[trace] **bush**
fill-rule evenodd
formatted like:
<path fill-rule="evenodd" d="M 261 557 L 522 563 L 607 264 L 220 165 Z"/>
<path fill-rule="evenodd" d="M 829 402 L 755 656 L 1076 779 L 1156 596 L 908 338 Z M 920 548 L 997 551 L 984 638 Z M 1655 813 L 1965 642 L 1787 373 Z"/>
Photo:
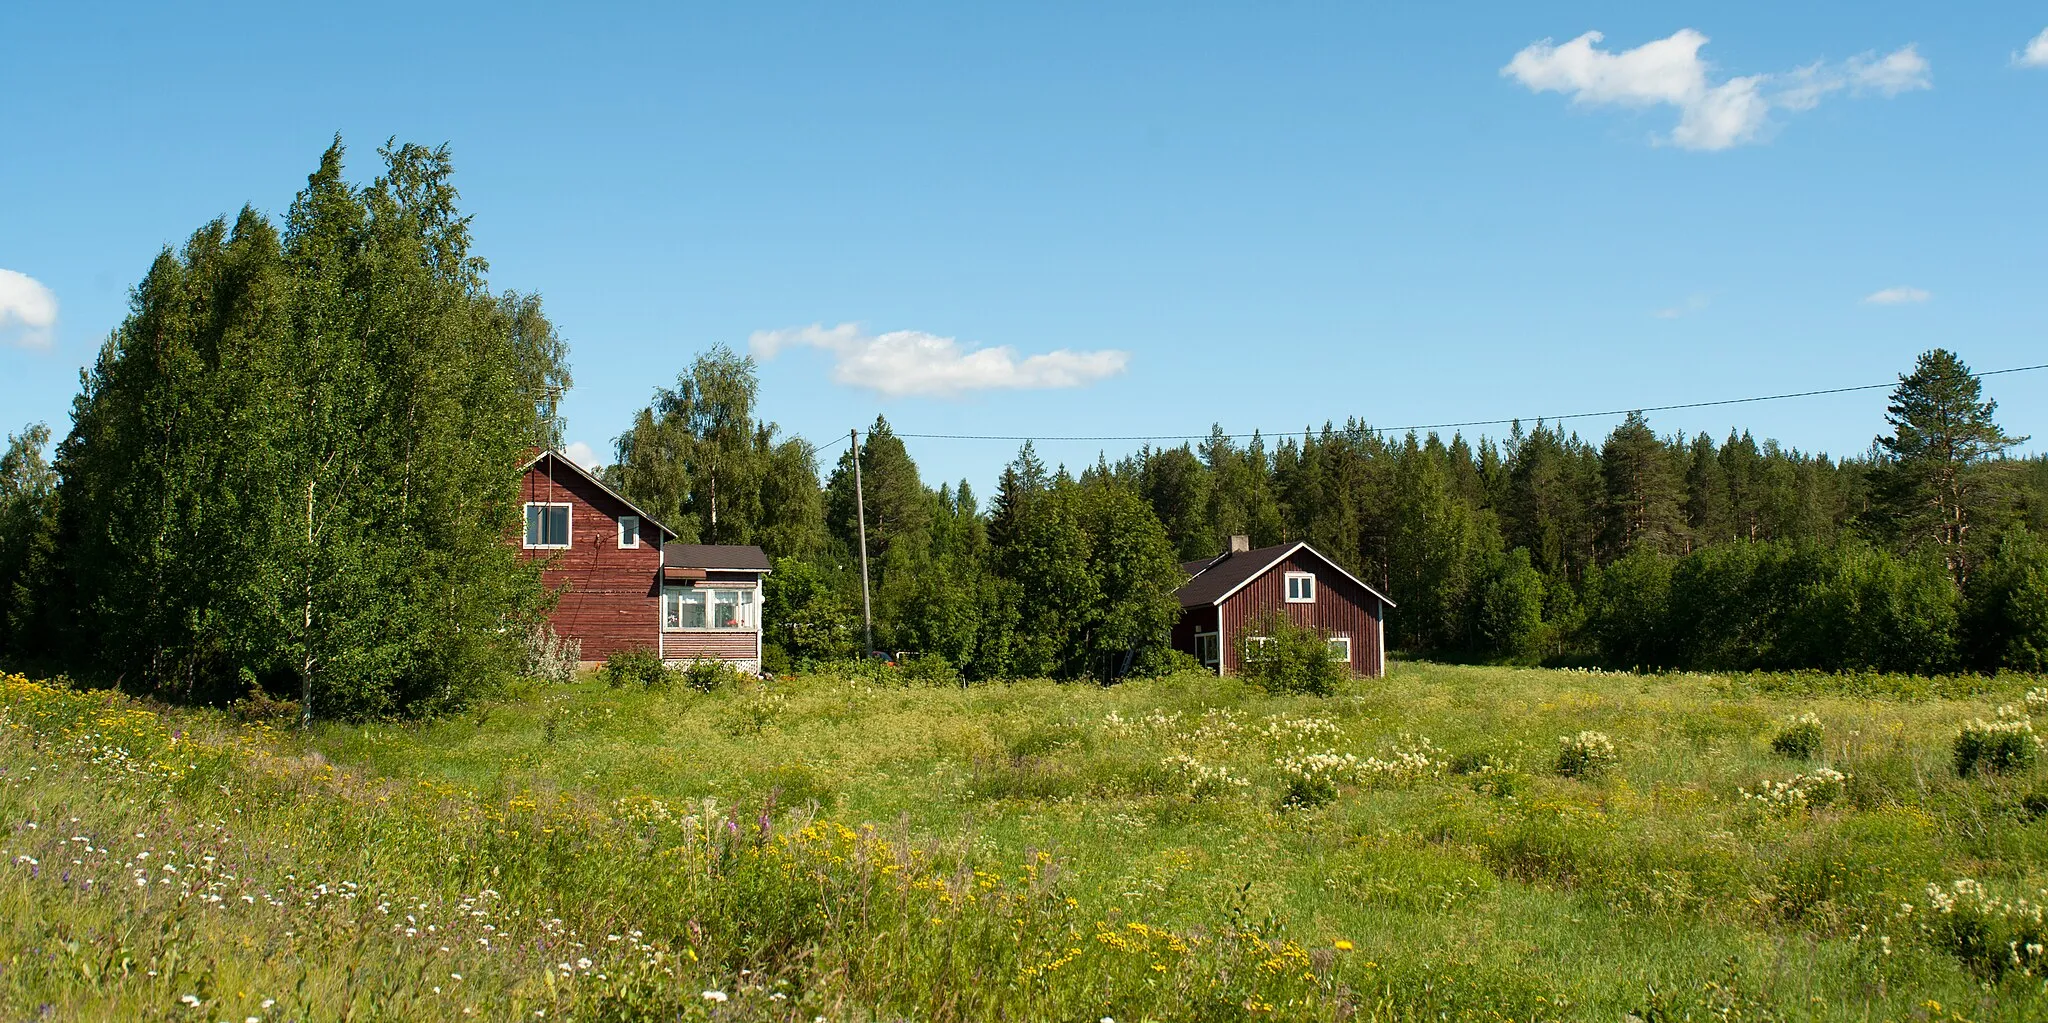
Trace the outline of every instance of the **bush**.
<path fill-rule="evenodd" d="M 1302 693 L 1324 697 L 1333 693 L 1339 683 L 1349 677 L 1349 665 L 1332 658 L 1327 638 L 1315 629 L 1296 624 L 1282 615 L 1274 614 L 1263 618 L 1248 630 L 1254 634 L 1239 640 L 1240 673 L 1245 680 L 1269 692 Z"/>
<path fill-rule="evenodd" d="M 724 660 L 694 660 L 683 668 L 680 673 L 682 683 L 695 691 L 709 693 L 740 682 L 744 676 L 737 668 Z"/>
<path fill-rule="evenodd" d="M 901 679 L 906 684 L 916 686 L 957 687 L 963 684 L 960 672 L 942 655 L 934 653 L 924 653 L 908 656 L 901 666 Z"/>
<path fill-rule="evenodd" d="M 1556 773 L 1565 777 L 1586 779 L 1598 776 L 1618 763 L 1618 752 L 1611 738 L 1599 731 L 1582 731 L 1575 736 L 1560 736 L 1560 748 L 1555 767 Z"/>
<path fill-rule="evenodd" d="M 1796 760 L 1810 760 L 1820 752 L 1824 738 L 1823 725 L 1818 717 L 1809 712 L 1801 714 L 1786 721 L 1771 742 L 1772 749 L 1779 754 Z"/>
<path fill-rule="evenodd" d="M 1981 771 L 1992 774 L 2014 774 L 2033 768 L 2041 742 L 2031 727 L 2031 722 L 2008 705 L 1999 709 L 1996 720 L 1977 719 L 1965 724 L 1954 741 L 1954 764 L 1959 777 L 1969 778 Z"/>
<path fill-rule="evenodd" d="M 636 684 L 647 689 L 662 689 L 667 687 L 671 678 L 661 659 L 653 652 L 641 647 L 613 652 L 599 669 L 598 674 L 610 688 L 618 688 Z"/>
<path fill-rule="evenodd" d="M 581 656 L 581 641 L 560 638 L 548 624 L 542 623 L 530 630 L 523 645 L 524 662 L 523 675 L 541 682 L 560 685 L 573 682 Z"/>

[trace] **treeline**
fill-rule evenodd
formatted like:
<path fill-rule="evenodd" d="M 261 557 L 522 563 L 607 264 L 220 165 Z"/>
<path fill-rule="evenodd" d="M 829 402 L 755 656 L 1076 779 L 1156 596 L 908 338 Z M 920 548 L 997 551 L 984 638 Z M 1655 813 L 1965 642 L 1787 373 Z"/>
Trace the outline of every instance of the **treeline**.
<path fill-rule="evenodd" d="M 447 152 L 408 145 L 383 148 L 383 173 L 363 189 L 344 183 L 338 139 L 277 225 L 250 209 L 198 229 L 178 251 L 164 250 L 132 293 L 130 311 L 83 377 L 69 432 L 46 463 L 47 430 L 38 425 L 10 439 L 0 477 L 0 651 L 190 701 L 232 700 L 258 687 L 298 701 L 304 716 L 378 716 L 448 707 L 520 667 L 518 640 L 544 609 L 537 574 L 506 542 L 518 522 L 517 467 L 528 450 L 557 443 L 551 404 L 569 383 L 565 346 L 534 297 L 490 290 L 455 201 Z"/>
<path fill-rule="evenodd" d="M 1949 351 L 1925 354 L 1893 394 L 1883 435 L 1864 456 L 1836 461 L 1737 433 L 1661 438 L 1641 415 L 1630 416 L 1596 444 L 1548 424 L 1514 428 L 1504 440 L 1382 435 L 1358 420 L 1270 442 L 1215 433 L 1204 443 L 1144 450 L 1074 472 L 1047 466 L 1027 443 L 984 508 L 966 482 L 930 488 L 884 419 L 867 430 L 859 446 L 874 583 L 875 647 L 939 657 L 971 679 L 1043 674 L 1105 678 L 1172 660 L 1163 647 L 1178 563 L 1213 557 L 1232 533 L 1264 546 L 1302 538 L 1396 599 L 1389 640 L 1398 648 L 1430 656 L 1651 668 L 2048 669 L 2048 459 L 2016 459 L 1977 378 Z M 766 616 L 770 642 L 785 659 L 851 657 L 863 647 L 851 450 L 820 480 L 800 443 L 751 418 L 757 395 L 751 362 L 720 349 L 702 358 L 619 439 L 610 481 L 636 500 L 671 514 L 692 539 L 762 544 L 777 561 Z"/>
<path fill-rule="evenodd" d="M 1186 663 L 1165 647 L 1185 562 L 1213 557 L 1235 533 L 1261 547 L 1301 538 L 1395 598 L 1390 645 L 1433 657 L 1650 667 L 2048 670 L 2048 458 L 2016 458 L 1977 377 L 1949 351 L 1930 351 L 1901 379 L 1870 451 L 1838 461 L 1733 434 L 1664 438 L 1636 414 L 1595 443 L 1542 422 L 1497 440 L 1385 435 L 1356 420 L 1273 440 L 1223 435 L 1078 467 L 1048 466 L 1027 443 L 985 500 L 964 481 L 931 487 L 883 419 L 845 448 L 785 437 L 759 417 L 754 363 L 720 347 L 700 357 L 641 410 L 617 441 L 607 481 L 692 542 L 761 544 L 775 561 L 764 610 L 772 666 L 859 655 L 867 649 L 915 651 L 920 669 L 972 679 L 1044 676 L 1106 680 Z M 247 208 L 158 256 L 84 380 L 52 462 L 47 428 L 30 425 L 0 453 L 0 658 L 31 659 L 187 701 L 224 701 L 258 689 L 297 700 L 307 717 L 423 713 L 458 704 L 514 673 L 550 599 L 516 549 L 518 466 L 532 449 L 558 446 L 568 350 L 534 296 L 492 291 L 458 210 L 447 151 L 389 144 L 369 186 L 345 184 L 338 140 L 278 224 Z M 862 628 L 861 527 L 872 564 L 873 635 Z"/>

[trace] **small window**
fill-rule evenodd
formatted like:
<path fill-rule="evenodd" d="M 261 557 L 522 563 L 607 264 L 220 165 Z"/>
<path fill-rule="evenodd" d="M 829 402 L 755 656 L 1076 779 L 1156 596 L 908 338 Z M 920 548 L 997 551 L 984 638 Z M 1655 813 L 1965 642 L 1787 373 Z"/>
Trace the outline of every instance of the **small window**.
<path fill-rule="evenodd" d="M 1263 636 L 1251 636 L 1245 638 L 1244 643 L 1243 656 L 1245 661 L 1249 662 L 1261 660 L 1265 657 L 1270 638 Z"/>
<path fill-rule="evenodd" d="M 1315 601 L 1315 575 L 1308 573 L 1290 572 L 1285 574 L 1286 601 L 1290 603 L 1311 603 Z"/>
<path fill-rule="evenodd" d="M 1214 669 L 1220 666 L 1220 635 L 1214 632 L 1197 634 L 1194 638 L 1195 657 L 1206 668 Z"/>
<path fill-rule="evenodd" d="M 567 549 L 570 545 L 571 506 L 566 503 L 527 503 L 525 507 L 525 532 L 524 547 L 531 549 Z"/>
<path fill-rule="evenodd" d="M 623 548 L 638 548 L 640 545 L 638 516 L 627 515 L 618 517 L 618 547 Z"/>
<path fill-rule="evenodd" d="M 1351 663 L 1352 658 L 1351 649 L 1351 641 L 1349 636 L 1341 635 L 1327 638 L 1330 660 L 1346 663 Z"/>

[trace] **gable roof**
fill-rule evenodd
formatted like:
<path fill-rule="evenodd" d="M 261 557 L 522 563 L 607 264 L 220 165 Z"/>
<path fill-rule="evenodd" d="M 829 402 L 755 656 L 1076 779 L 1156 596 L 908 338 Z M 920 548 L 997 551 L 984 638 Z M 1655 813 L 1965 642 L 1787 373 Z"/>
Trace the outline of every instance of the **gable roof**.
<path fill-rule="evenodd" d="M 772 568 L 762 548 L 752 545 L 714 545 L 671 542 L 663 545 L 663 566 L 669 568 L 690 568 L 710 570 L 768 572 Z"/>
<path fill-rule="evenodd" d="M 552 459 L 555 467 L 567 469 L 622 504 L 641 520 L 643 527 L 650 525 L 661 538 L 674 538 L 676 533 L 650 516 L 637 506 L 608 486 L 594 474 L 563 454 L 553 450 L 542 450 L 521 467 L 522 472 L 531 470 L 545 460 Z"/>
<path fill-rule="evenodd" d="M 1182 566 L 1195 577 L 1175 594 L 1183 608 L 1219 604 L 1257 578 L 1300 551 L 1305 551 L 1391 608 L 1397 605 L 1383 593 L 1359 579 L 1302 540 L 1234 554 L 1227 553 L 1207 562 L 1190 562 Z"/>

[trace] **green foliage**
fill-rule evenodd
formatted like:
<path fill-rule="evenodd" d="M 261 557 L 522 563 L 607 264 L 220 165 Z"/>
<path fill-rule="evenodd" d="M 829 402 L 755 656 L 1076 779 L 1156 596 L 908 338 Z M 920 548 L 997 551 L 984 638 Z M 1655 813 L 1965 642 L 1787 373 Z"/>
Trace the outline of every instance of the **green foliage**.
<path fill-rule="evenodd" d="M 58 449 L 58 527 L 65 652 L 76 664 L 180 700 L 221 701 L 241 695 L 246 676 L 295 696 L 306 718 L 428 713 L 472 699 L 520 669 L 520 641 L 543 605 L 536 570 L 503 541 L 517 526 L 517 464 L 547 432 L 548 401 L 532 385 L 567 386 L 562 347 L 532 296 L 492 295 L 456 204 L 447 150 L 399 144 L 382 150 L 382 174 L 359 190 L 344 183 L 338 140 L 294 201 L 281 230 L 251 210 L 200 228 L 178 252 L 164 251 L 134 291 L 129 315 L 106 342 L 74 405 L 73 429 Z"/>
<path fill-rule="evenodd" d="M 1970 579 L 1963 627 L 1972 660 L 1979 669 L 1994 670 L 2001 666 L 2028 672 L 2048 672 L 2048 543 L 2033 535 L 2015 530 L 2002 537 L 1990 557 Z"/>
<path fill-rule="evenodd" d="M 1963 725 L 1953 741 L 1953 762 L 1958 777 L 1969 778 L 1981 773 L 2001 775 L 2021 773 L 2031 769 L 2036 762 L 2041 744 L 2028 719 L 2010 708 L 2001 708 L 2001 713 L 1993 720 L 1975 719 Z"/>
<path fill-rule="evenodd" d="M 1806 713 L 1785 721 L 1771 740 L 1771 747 L 1777 754 L 1798 760 L 1811 760 L 1821 752 L 1824 740 L 1824 729 L 1819 717 Z"/>
<path fill-rule="evenodd" d="M 962 684 L 962 675 L 943 655 L 932 653 L 911 655 L 901 666 L 902 679 L 906 684 L 925 686 L 957 686 Z"/>
<path fill-rule="evenodd" d="M 608 686 L 614 688 L 630 686 L 653 690 L 666 689 L 674 679 L 662 661 L 652 650 L 634 647 L 615 651 L 608 656 L 597 671 L 597 676 Z"/>
<path fill-rule="evenodd" d="M 1603 774 L 1619 762 L 1618 751 L 1612 739 L 1604 733 L 1585 729 L 1575 735 L 1559 736 L 1559 748 L 1554 767 L 1557 774 L 1567 778 L 1590 779 Z"/>
<path fill-rule="evenodd" d="M 671 677 L 676 677 L 686 686 L 694 691 L 707 693 L 738 685 L 747 680 L 747 676 L 732 664 L 721 660 L 696 660 L 688 663 L 678 672 L 666 673 Z"/>
<path fill-rule="evenodd" d="M 1331 655 L 1328 638 L 1313 628 L 1296 624 L 1284 615 L 1272 614 L 1255 621 L 1239 641 L 1240 676 L 1250 683 L 1268 692 L 1329 696 L 1349 677 L 1349 666 Z"/>
<path fill-rule="evenodd" d="M 6 451 L 0 454 L 0 654 L 33 655 L 49 653 L 45 624 L 54 629 L 55 620 L 44 618 L 44 609 L 55 597 L 53 572 L 56 566 L 57 476 L 44 455 L 51 432 L 40 422 L 8 436 Z"/>

